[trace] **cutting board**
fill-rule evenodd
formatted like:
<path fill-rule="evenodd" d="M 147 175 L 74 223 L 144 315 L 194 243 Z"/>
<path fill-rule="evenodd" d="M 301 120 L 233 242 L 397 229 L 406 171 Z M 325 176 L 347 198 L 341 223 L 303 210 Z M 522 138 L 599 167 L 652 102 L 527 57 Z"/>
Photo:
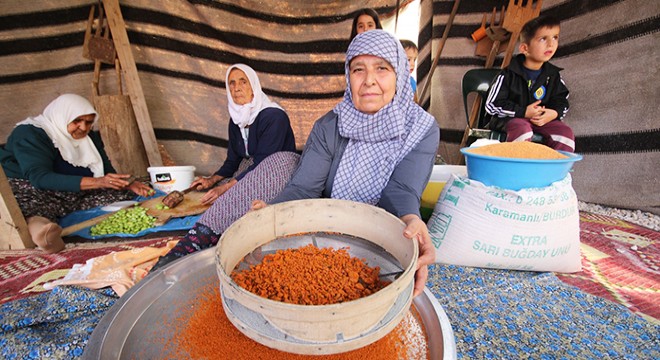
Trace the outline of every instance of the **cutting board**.
<path fill-rule="evenodd" d="M 154 226 L 162 225 L 172 218 L 183 217 L 193 215 L 201 214 L 211 206 L 200 204 L 200 200 L 207 191 L 192 191 L 184 195 L 183 201 L 177 206 L 166 210 L 157 208 L 159 204 L 162 204 L 163 197 L 160 197 L 147 200 L 141 203 L 140 206 L 147 208 L 147 214 L 156 217 Z"/>
<path fill-rule="evenodd" d="M 163 196 L 158 197 L 142 201 L 137 205 L 147 208 L 147 214 L 156 217 L 154 226 L 159 226 L 164 224 L 172 218 L 183 217 L 193 215 L 201 214 L 211 206 L 209 205 L 202 205 L 199 201 L 206 191 L 197 192 L 196 190 L 184 195 L 184 199 L 177 207 L 170 209 L 157 209 L 158 204 L 162 204 Z M 69 226 L 63 229 L 62 236 L 68 236 L 78 231 L 97 224 L 114 214 L 114 212 L 110 212 L 84 221 L 80 223 Z"/>

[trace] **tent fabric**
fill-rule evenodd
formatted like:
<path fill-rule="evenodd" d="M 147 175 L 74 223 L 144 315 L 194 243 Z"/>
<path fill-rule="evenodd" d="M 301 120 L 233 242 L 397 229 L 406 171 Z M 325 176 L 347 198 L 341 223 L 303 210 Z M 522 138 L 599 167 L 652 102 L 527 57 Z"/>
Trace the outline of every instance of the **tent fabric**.
<path fill-rule="evenodd" d="M 226 155 L 228 114 L 224 75 L 228 67 L 237 62 L 248 64 L 257 72 L 266 94 L 288 111 L 296 137 L 298 149 L 302 148 L 314 121 L 331 109 L 341 99 L 345 85 L 343 62 L 354 15 L 364 4 L 348 1 L 317 1 L 313 2 L 240 0 L 236 1 L 177 1 L 121 0 L 120 4 L 156 138 L 168 151 L 177 165 L 195 165 L 199 174 L 209 174 L 216 170 Z M 77 93 L 91 99 L 93 62 L 81 56 L 84 34 L 91 6 L 97 4 L 97 0 L 45 1 L 27 3 L 1 0 L 0 8 L 0 125 L 3 143 L 16 122 L 30 115 L 39 114 L 47 104 L 59 94 L 67 92 Z M 100 82 L 100 94 L 114 94 L 118 91 L 114 68 L 104 64 Z M 375 0 L 367 4 L 385 17 L 395 6 L 397 0 Z"/>
<path fill-rule="evenodd" d="M 157 140 L 178 165 L 195 165 L 199 174 L 211 174 L 225 158 L 228 118 L 224 77 L 227 67 L 241 61 L 256 69 L 266 94 L 288 111 L 300 150 L 315 120 L 340 101 L 345 85 L 342 67 L 354 12 L 365 6 L 375 8 L 384 20 L 391 16 L 397 0 L 345 1 L 303 1 L 216 0 L 175 1 L 121 0 L 121 8 Z M 566 119 L 576 133 L 576 151 L 585 158 L 574 166 L 574 184 L 579 200 L 607 205 L 660 212 L 660 120 L 657 115 L 659 53 L 655 50 L 660 28 L 660 8 L 653 2 L 638 0 L 544 0 L 541 13 L 557 16 L 562 22 L 560 47 L 552 62 L 565 69 L 562 73 L 571 93 L 571 108 Z M 82 57 L 82 43 L 90 6 L 97 4 L 97 0 L 83 0 L 27 2 L 0 0 L 0 143 L 4 142 L 16 122 L 38 113 L 59 94 L 72 92 L 91 98 L 93 63 Z M 480 26 L 483 15 L 509 4 L 506 0 L 462 1 L 422 105 L 438 120 L 441 128 L 440 155 L 451 164 L 459 161 L 458 147 L 466 125 L 459 82 L 466 70 L 484 66 L 484 59 L 474 55 L 475 45 L 469 35 Z M 455 0 L 420 0 L 418 84 L 423 87 Z M 117 93 L 114 68 L 104 64 L 101 81 L 101 94 Z"/>
<path fill-rule="evenodd" d="M 563 69 L 562 76 L 570 92 L 570 109 L 565 120 L 574 130 L 576 137 L 576 152 L 585 155 L 573 168 L 574 187 L 580 200 L 611 206 L 644 210 L 660 213 L 660 120 L 657 114 L 657 100 L 660 96 L 659 82 L 660 54 L 656 49 L 660 34 L 660 8 L 655 3 L 639 0 L 584 1 L 580 0 L 543 0 L 540 14 L 553 16 L 561 20 L 560 47 L 551 62 Z M 460 154 L 458 150 L 466 125 L 465 113 L 462 105 L 461 78 L 467 70 L 484 66 L 485 58 L 475 56 L 475 43 L 469 35 L 479 28 L 484 14 L 490 15 L 494 8 L 500 9 L 510 1 L 483 1 L 461 1 L 438 64 L 431 81 L 430 95 L 421 100 L 422 105 L 439 121 L 441 129 L 440 155 L 449 163 L 456 163 Z M 420 89 L 424 85 L 454 4 L 454 0 L 422 0 L 418 66 L 418 82 Z M 502 61 L 502 55 L 495 61 L 495 67 L 500 68 Z"/>

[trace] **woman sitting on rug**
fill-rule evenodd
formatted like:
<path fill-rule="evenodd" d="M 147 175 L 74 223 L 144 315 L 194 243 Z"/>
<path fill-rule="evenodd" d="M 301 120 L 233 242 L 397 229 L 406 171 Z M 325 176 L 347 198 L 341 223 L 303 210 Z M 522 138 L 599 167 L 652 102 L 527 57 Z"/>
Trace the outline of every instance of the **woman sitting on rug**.
<path fill-rule="evenodd" d="M 316 122 L 306 143 L 302 158 L 293 153 L 277 153 L 268 158 L 233 189 L 237 195 L 230 201 L 216 202 L 177 246 L 161 259 L 155 268 L 182 256 L 217 244 L 221 233 L 250 208 L 249 200 L 255 199 L 252 209 L 257 210 L 269 203 L 321 197 L 351 200 L 379 206 L 398 217 L 406 224 L 403 236 L 420 242 L 419 270 L 416 275 L 415 295 L 422 292 L 427 276 L 427 265 L 433 262 L 435 253 L 426 225 L 420 218 L 419 211 L 421 194 L 430 176 L 439 141 L 439 129 L 433 117 L 414 103 L 410 84 L 407 57 L 399 41 L 385 31 L 375 30 L 358 35 L 351 43 L 347 52 L 345 65 L 347 86 L 343 101 Z M 270 192 L 261 191 L 268 184 Z M 286 183 L 294 169 L 293 177 Z"/>
<path fill-rule="evenodd" d="M 60 235 L 63 229 L 54 222 L 59 218 L 71 212 L 109 204 L 113 202 L 133 198 L 135 194 L 147 196 L 152 188 L 138 181 L 128 182 L 129 174 L 116 174 L 103 148 L 102 142 L 98 133 L 90 132 L 98 117 L 94 108 L 88 100 L 76 94 L 64 94 L 52 101 L 45 109 L 42 115 L 19 122 L 8 137 L 6 145 L 0 149 L 0 162 L 7 176 L 22 213 L 27 220 L 28 229 L 33 242 L 40 248 L 50 253 L 59 251 L 64 248 L 64 243 Z"/>
<path fill-rule="evenodd" d="M 294 135 L 286 112 L 276 103 L 271 101 L 262 90 L 260 82 L 255 71 L 249 66 L 242 64 L 236 64 L 229 67 L 226 77 L 228 108 L 231 119 L 228 130 L 229 142 L 226 159 L 220 169 L 211 176 L 196 179 L 191 186 L 195 186 L 199 190 L 212 188 L 200 199 L 203 204 L 211 204 L 263 161 L 267 156 L 280 151 L 296 152 Z M 213 186 L 224 179 L 230 179 L 217 186 Z M 234 175 L 238 170 L 238 175 Z"/>

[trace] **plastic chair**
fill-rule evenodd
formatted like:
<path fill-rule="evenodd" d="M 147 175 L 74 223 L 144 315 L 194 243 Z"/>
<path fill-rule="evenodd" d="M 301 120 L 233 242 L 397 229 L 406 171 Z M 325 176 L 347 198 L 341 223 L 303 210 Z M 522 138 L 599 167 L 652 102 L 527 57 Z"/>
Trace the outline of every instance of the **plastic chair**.
<path fill-rule="evenodd" d="M 502 141 L 506 141 L 506 133 L 491 130 L 486 128 L 485 118 L 487 114 L 485 108 L 485 101 L 488 95 L 490 88 L 492 82 L 501 70 L 493 68 L 479 68 L 468 70 L 464 75 L 462 81 L 462 91 L 467 124 L 470 129 L 468 136 L 478 138 L 483 138 L 494 139 Z M 468 109 L 468 95 L 473 92 L 477 93 L 481 98 L 478 115 L 473 128 L 470 125 L 470 115 Z"/>
<path fill-rule="evenodd" d="M 502 142 L 506 142 L 506 132 L 492 130 L 487 128 L 485 104 L 491 85 L 496 76 L 500 73 L 501 69 L 491 68 L 478 68 L 468 70 L 464 75 L 462 81 L 462 90 L 467 124 L 469 128 L 468 136 L 475 138 L 485 138 L 498 140 Z M 468 96 L 471 92 L 475 92 L 482 98 L 479 107 L 478 116 L 475 122 L 474 127 L 470 127 L 470 117 L 467 104 Z M 543 140 L 541 135 L 534 133 L 532 138 L 532 142 L 541 143 Z"/>

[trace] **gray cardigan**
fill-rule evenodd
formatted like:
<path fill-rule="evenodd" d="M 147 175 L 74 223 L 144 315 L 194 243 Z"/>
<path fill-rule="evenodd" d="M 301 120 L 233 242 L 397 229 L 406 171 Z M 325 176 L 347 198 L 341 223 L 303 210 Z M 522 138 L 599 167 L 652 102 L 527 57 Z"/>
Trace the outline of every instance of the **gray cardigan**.
<path fill-rule="evenodd" d="M 306 144 L 300 162 L 291 179 L 281 193 L 270 204 L 294 200 L 314 198 L 331 198 L 332 187 L 339 163 L 349 140 L 339 134 L 337 114 L 331 111 L 315 122 Z M 420 143 L 409 153 L 402 160 L 395 168 L 388 183 L 382 192 L 378 206 L 398 217 L 409 214 L 419 214 L 420 200 L 421 195 L 430 177 L 439 143 L 439 128 L 435 122 Z"/>

